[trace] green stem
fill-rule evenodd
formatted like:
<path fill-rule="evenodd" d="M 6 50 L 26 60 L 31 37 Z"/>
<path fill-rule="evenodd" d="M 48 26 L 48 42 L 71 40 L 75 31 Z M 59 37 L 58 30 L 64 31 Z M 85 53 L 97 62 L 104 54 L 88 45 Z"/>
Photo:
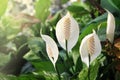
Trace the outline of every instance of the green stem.
<path fill-rule="evenodd" d="M 89 59 L 89 63 L 88 74 L 88 80 L 90 80 L 90 60 L 91 62 L 90 54 L 88 55 Z"/>
<path fill-rule="evenodd" d="M 66 39 L 65 43 L 66 45 L 65 44 L 66 48 L 66 55 L 68 60 L 70 61 L 69 55 L 67 54 L 69 54 L 68 49 L 68 45 L 67 47 L 68 43 Z M 72 72 L 74 73 L 75 72 L 72 66 Z M 69 61 L 68 64 L 69 65 L 70 65 Z"/>
<path fill-rule="evenodd" d="M 60 74 L 58 69 L 57 65 L 54 65 L 56 71 L 58 76 L 58 79 L 61 80 Z"/>

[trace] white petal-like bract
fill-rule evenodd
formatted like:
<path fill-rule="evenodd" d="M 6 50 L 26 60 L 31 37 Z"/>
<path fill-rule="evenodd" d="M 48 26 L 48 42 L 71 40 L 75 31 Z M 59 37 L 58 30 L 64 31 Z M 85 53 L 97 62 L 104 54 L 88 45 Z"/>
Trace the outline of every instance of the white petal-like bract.
<path fill-rule="evenodd" d="M 56 36 L 58 41 L 62 48 L 64 48 L 66 51 L 66 39 L 68 43 L 67 44 L 68 50 L 67 48 L 68 52 L 71 51 L 71 50 L 75 45 L 77 42 L 79 35 L 79 27 L 77 21 L 69 14 L 71 13 L 67 13 L 64 17 L 59 20 L 56 26 Z"/>
<path fill-rule="evenodd" d="M 56 60 L 57 61 L 59 53 L 57 45 L 53 39 L 47 35 L 41 35 L 43 40 L 46 42 L 46 50 L 49 58 L 55 67 Z"/>
<path fill-rule="evenodd" d="M 112 43 L 113 43 L 114 38 L 115 26 L 115 20 L 113 15 L 108 11 L 106 12 L 108 12 L 107 25 L 106 36 L 108 40 Z"/>
<path fill-rule="evenodd" d="M 95 31 L 92 31 L 94 32 L 84 37 L 81 43 L 79 51 L 80 51 L 81 58 L 84 63 L 86 63 L 86 64 L 89 68 L 89 65 L 91 62 L 97 58 L 101 52 L 101 44 L 99 39 Z M 89 55 L 90 57 L 90 62 L 89 64 Z"/>

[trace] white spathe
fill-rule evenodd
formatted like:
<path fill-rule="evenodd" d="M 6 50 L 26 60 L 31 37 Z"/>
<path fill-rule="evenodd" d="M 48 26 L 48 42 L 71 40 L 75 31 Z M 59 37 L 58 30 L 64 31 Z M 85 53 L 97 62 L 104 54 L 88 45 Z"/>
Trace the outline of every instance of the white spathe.
<path fill-rule="evenodd" d="M 79 0 L 70 0 L 71 4 L 73 2 L 77 2 Z"/>
<path fill-rule="evenodd" d="M 107 24 L 106 37 L 112 44 L 114 39 L 115 26 L 115 20 L 113 15 L 107 10 L 108 13 Z"/>
<path fill-rule="evenodd" d="M 77 42 L 79 35 L 79 26 L 77 22 L 70 14 L 71 13 L 67 13 L 64 17 L 59 20 L 56 26 L 56 36 L 58 41 L 62 48 L 66 50 L 66 39 L 67 41 L 67 45 L 68 49 L 67 49 L 69 53 L 70 50 L 71 52 L 71 50 L 75 45 Z"/>
<path fill-rule="evenodd" d="M 43 40 L 46 42 L 46 50 L 49 58 L 55 67 L 55 64 L 58 58 L 59 53 L 57 45 L 55 42 L 50 36 L 46 35 L 41 35 Z"/>
<path fill-rule="evenodd" d="M 82 61 L 89 67 L 89 54 L 90 56 L 90 63 L 98 57 L 101 52 L 101 44 L 99 39 L 95 31 L 92 31 L 94 32 L 88 35 L 83 38 L 79 49 Z"/>

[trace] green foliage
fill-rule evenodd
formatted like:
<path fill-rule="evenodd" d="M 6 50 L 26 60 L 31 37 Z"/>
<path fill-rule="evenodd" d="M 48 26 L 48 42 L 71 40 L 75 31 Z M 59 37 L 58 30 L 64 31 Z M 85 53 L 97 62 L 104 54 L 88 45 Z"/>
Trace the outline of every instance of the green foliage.
<path fill-rule="evenodd" d="M 50 2 L 51 4 L 50 0 L 39 0 L 35 2 L 35 6 L 36 16 L 38 18 L 43 22 L 46 20 L 49 14 L 49 10 L 48 10 L 50 6 Z"/>
<path fill-rule="evenodd" d="M 8 2 L 8 0 L 3 0 L 5 1 L 0 0 L 0 17 L 4 14 L 7 8 Z"/>
<path fill-rule="evenodd" d="M 29 52 L 27 52 L 22 56 L 20 56 L 20 60 L 22 58 L 31 64 L 31 67 L 27 64 L 23 65 L 22 69 L 27 67 L 27 69 L 19 74 L 19 76 L 16 76 L 12 74 L 8 75 L 9 74 L 0 73 L 0 80 L 59 80 L 57 71 L 59 72 L 61 79 L 62 80 L 88 80 L 88 76 L 90 76 L 90 80 L 119 80 L 120 78 L 119 65 L 116 65 L 120 63 L 120 62 L 118 57 L 116 57 L 116 53 L 120 53 L 119 46 L 116 47 L 115 44 L 119 44 L 120 30 L 120 0 L 100 0 L 100 3 L 95 0 L 96 1 L 96 5 L 92 5 L 90 1 L 82 2 L 76 2 L 72 3 L 68 6 L 62 7 L 59 11 L 54 14 L 52 14 L 49 10 L 51 6 L 51 4 L 53 0 L 36 0 L 34 5 L 35 7 L 35 15 L 31 16 L 30 15 L 28 16 L 33 18 L 31 19 L 23 17 L 17 18 L 14 16 L 8 15 L 4 15 L 5 12 L 7 8 L 8 0 L 4 0 L 4 1 L 1 0 L 0 3 L 0 56 L 0 70 L 14 57 L 18 56 L 16 55 L 21 55 L 22 53 L 18 54 L 18 53 L 22 46 L 27 44 L 27 48 L 30 48 Z M 69 54 L 68 53 L 69 59 L 68 56 L 67 58 L 66 51 L 62 49 L 57 40 L 56 37 L 55 33 L 56 27 L 57 22 L 62 18 L 66 11 L 69 11 L 72 16 L 76 19 L 78 23 L 80 28 L 80 32 L 78 42 Z M 93 32 L 93 30 L 95 30 L 100 39 L 103 48 L 101 53 L 100 56 L 95 59 L 92 63 L 89 69 L 82 61 L 80 55 L 79 49 L 82 39 L 89 34 Z M 45 43 L 41 37 L 41 33 L 44 34 L 48 35 L 54 39 L 57 44 L 59 51 L 59 56 L 56 65 L 58 69 L 55 68 L 50 60 L 46 51 L 46 45 Z M 108 14 L 106 12 L 100 13 L 100 10 L 98 9 L 99 5 L 102 5 L 101 9 L 106 9 L 110 11 L 115 17 L 116 22 L 115 39 L 113 44 L 108 43 L 106 40 L 107 17 Z M 68 0 L 61 0 L 61 6 L 63 6 L 67 4 Z M 34 23 L 34 16 L 40 20 L 40 24 L 39 22 Z M 110 50 L 109 47 L 105 47 L 110 45 Z M 108 54 L 108 53 L 113 53 L 109 55 Z M 118 43 L 115 42 L 118 40 Z"/>
<path fill-rule="evenodd" d="M 100 63 L 98 62 L 95 63 L 97 64 L 91 64 L 90 68 L 82 68 L 84 69 L 80 72 L 79 76 L 79 80 L 88 80 L 88 75 L 91 75 L 90 76 L 90 80 L 96 80 L 99 67 Z M 88 69 L 90 69 L 90 73 L 88 74 Z"/>
<path fill-rule="evenodd" d="M 10 55 L 5 55 L 7 54 L 0 53 L 1 54 L 0 59 L 0 66 L 2 66 L 6 64 L 10 59 Z"/>
<path fill-rule="evenodd" d="M 120 11 L 120 5 L 119 4 L 120 0 L 116 1 L 117 0 L 112 0 L 114 6 L 116 6 Z"/>
<path fill-rule="evenodd" d="M 120 0 L 116 1 L 117 0 L 101 0 L 101 6 L 106 9 L 117 14 L 119 17 L 120 11 L 120 7 L 118 5 L 120 1 Z"/>
<path fill-rule="evenodd" d="M 33 37 L 35 38 L 30 38 L 28 42 L 28 45 L 30 49 L 31 49 L 33 53 L 31 54 L 35 55 L 35 54 L 40 57 L 41 60 L 43 60 L 47 58 L 48 58 L 46 52 L 45 44 L 43 40 L 42 39 L 38 37 Z"/>

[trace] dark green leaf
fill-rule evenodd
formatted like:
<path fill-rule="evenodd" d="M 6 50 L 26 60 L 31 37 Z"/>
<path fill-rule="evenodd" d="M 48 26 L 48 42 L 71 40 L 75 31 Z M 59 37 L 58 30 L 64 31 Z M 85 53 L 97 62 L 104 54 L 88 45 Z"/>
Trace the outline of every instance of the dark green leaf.
<path fill-rule="evenodd" d="M 110 11 L 111 12 L 115 12 L 119 14 L 120 14 L 120 9 L 118 5 L 118 4 L 120 1 L 119 0 L 115 1 L 117 0 L 101 0 L 101 6 L 106 9 Z M 116 5 L 116 3 L 117 3 L 117 4 Z"/>
<path fill-rule="evenodd" d="M 112 0 L 113 4 L 113 6 L 116 6 L 114 7 L 119 8 L 120 11 L 120 3 L 119 5 L 120 1 L 120 0 Z"/>

